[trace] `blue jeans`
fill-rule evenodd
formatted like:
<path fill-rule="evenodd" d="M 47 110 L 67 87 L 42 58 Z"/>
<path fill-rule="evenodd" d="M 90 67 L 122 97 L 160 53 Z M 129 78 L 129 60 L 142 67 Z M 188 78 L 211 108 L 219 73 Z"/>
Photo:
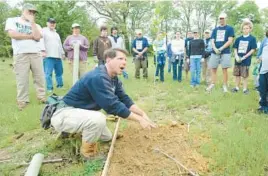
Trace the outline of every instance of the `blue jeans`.
<path fill-rule="evenodd" d="M 58 58 L 46 57 L 43 61 L 45 76 L 46 80 L 46 84 L 47 90 L 53 90 L 53 86 L 52 77 L 53 70 L 55 70 L 56 81 L 57 83 L 57 87 L 62 87 L 63 85 L 62 74 L 63 76 L 63 69 L 62 60 Z"/>
<path fill-rule="evenodd" d="M 160 71 L 160 81 L 164 82 L 164 73 L 165 61 L 166 59 L 164 53 L 160 54 L 158 54 L 157 57 L 157 63 L 156 63 L 157 65 L 156 69 L 155 76 L 158 76 Z"/>
<path fill-rule="evenodd" d="M 268 90 L 268 73 L 264 74 L 260 74 L 259 77 L 259 86 L 258 88 L 260 95 L 261 98 L 259 104 L 261 105 L 259 106 L 266 107 L 268 106 L 267 100 Z"/>
<path fill-rule="evenodd" d="M 190 84 L 194 86 L 199 85 L 200 83 L 201 66 L 201 57 L 193 57 L 195 58 L 190 58 L 190 68 L 191 76 L 191 80 Z"/>
<path fill-rule="evenodd" d="M 173 63 L 173 80 L 178 80 L 180 83 L 182 80 L 182 71 L 183 59 L 176 59 Z"/>
<path fill-rule="evenodd" d="M 171 73 L 172 62 L 171 61 L 171 57 L 168 57 L 168 73 Z"/>

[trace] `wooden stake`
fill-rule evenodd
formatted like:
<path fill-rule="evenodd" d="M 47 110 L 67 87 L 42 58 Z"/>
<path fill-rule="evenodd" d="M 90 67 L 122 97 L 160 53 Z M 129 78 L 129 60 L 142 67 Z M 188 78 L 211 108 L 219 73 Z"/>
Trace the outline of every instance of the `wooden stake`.
<path fill-rule="evenodd" d="M 73 66 L 73 85 L 76 83 L 79 78 L 79 61 L 80 63 L 79 59 L 80 45 L 79 43 L 75 43 L 73 47 L 74 47 L 74 51 Z"/>
<path fill-rule="evenodd" d="M 116 140 L 119 127 L 120 123 L 120 119 L 122 118 L 118 118 L 118 119 L 114 133 L 114 134 L 110 148 L 108 153 L 107 160 L 106 160 L 104 168 L 102 173 L 101 176 L 106 176 L 108 175 L 108 171 L 110 163 L 111 158 L 112 158 L 114 147 Z"/>

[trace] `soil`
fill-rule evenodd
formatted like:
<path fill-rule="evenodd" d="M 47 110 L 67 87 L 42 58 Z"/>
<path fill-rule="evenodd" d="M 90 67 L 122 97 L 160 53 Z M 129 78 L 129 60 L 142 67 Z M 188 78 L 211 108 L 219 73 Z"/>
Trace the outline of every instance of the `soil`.
<path fill-rule="evenodd" d="M 141 129 L 137 123 L 130 123 L 127 128 L 123 131 L 124 137 L 116 141 L 115 148 L 109 169 L 109 176 L 117 176 L 121 175 L 134 176 L 170 176 L 187 175 L 187 171 L 178 165 L 171 159 L 161 153 L 156 151 L 155 149 L 159 149 L 176 159 L 194 173 L 198 173 L 200 175 L 207 175 L 209 171 L 208 169 L 209 159 L 205 158 L 199 153 L 197 151 L 200 146 L 200 137 L 195 140 L 189 137 L 189 133 L 187 131 L 187 126 L 180 123 L 173 122 L 169 124 L 171 125 L 161 126 L 150 131 Z"/>

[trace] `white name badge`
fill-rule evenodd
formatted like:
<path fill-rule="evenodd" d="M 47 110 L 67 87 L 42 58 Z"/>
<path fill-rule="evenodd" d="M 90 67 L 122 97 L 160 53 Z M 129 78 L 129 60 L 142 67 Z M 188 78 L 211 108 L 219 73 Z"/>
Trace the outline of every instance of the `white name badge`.
<path fill-rule="evenodd" d="M 136 43 L 136 49 L 139 50 L 143 49 L 143 44 L 142 40 L 137 40 Z"/>
<path fill-rule="evenodd" d="M 217 30 L 216 40 L 217 42 L 221 42 L 225 41 L 225 35 L 226 31 L 224 30 Z"/>
<path fill-rule="evenodd" d="M 246 54 L 249 43 L 249 41 L 241 41 L 239 42 L 238 53 L 245 54 Z"/>

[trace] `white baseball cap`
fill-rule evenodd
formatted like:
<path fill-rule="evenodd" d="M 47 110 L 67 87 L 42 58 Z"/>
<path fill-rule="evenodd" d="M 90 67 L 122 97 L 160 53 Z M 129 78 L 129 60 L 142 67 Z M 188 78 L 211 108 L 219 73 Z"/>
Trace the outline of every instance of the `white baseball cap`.
<path fill-rule="evenodd" d="M 207 29 L 208 30 L 203 31 L 206 33 L 210 33 L 211 31 Z"/>
<path fill-rule="evenodd" d="M 226 13 L 222 13 L 219 15 L 219 19 L 221 18 L 225 18 L 223 19 L 227 18 L 227 14 Z"/>
<path fill-rule="evenodd" d="M 137 34 L 142 34 L 142 30 L 140 29 L 136 29 L 135 32 Z"/>
<path fill-rule="evenodd" d="M 77 23 L 73 23 L 72 26 L 72 28 L 79 27 L 81 26 Z"/>

